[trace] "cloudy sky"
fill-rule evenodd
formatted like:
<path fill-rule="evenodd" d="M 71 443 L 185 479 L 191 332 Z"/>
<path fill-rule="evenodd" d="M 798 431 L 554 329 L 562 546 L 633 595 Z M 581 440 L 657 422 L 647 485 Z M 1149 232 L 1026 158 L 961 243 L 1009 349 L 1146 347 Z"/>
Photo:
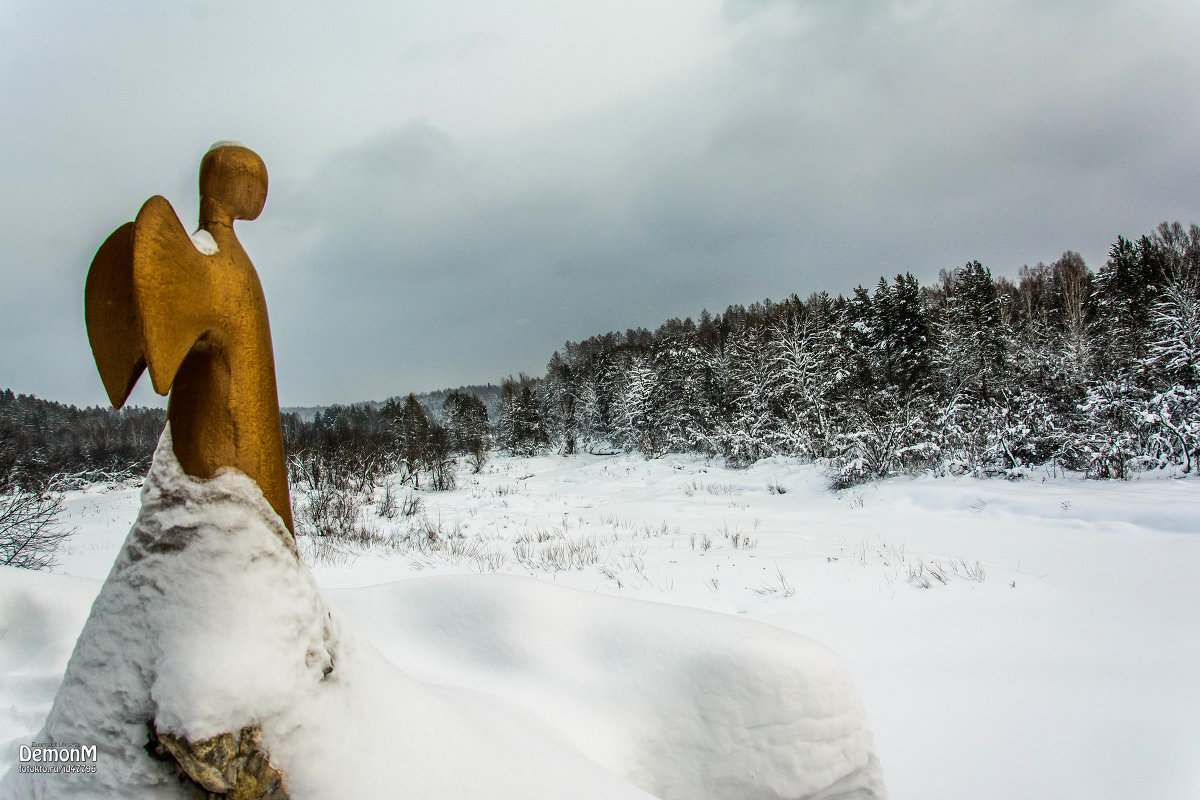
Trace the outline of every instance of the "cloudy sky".
<path fill-rule="evenodd" d="M 212 141 L 242 140 L 264 157 L 272 177 L 267 206 L 259 221 L 238 223 L 239 236 L 258 268 L 270 307 L 281 399 L 285 405 L 344 403 L 541 371 L 563 341 L 794 293 L 839 292 L 908 270 L 924 281 L 976 257 L 999 275 L 1077 249 L 1098 270 L 1117 234 L 1141 235 L 1162 220 L 1200 221 L 1200 3 L 1180 2 L 856 0 L 818 2 L 680 1 L 319 3 L 311 2 L 0 2 L 0 386 L 82 406 L 107 402 L 85 339 L 82 297 L 87 266 L 101 241 L 153 194 L 166 195 L 190 230 L 196 224 L 196 167 Z M 154 401 L 144 376 L 133 402 Z"/>

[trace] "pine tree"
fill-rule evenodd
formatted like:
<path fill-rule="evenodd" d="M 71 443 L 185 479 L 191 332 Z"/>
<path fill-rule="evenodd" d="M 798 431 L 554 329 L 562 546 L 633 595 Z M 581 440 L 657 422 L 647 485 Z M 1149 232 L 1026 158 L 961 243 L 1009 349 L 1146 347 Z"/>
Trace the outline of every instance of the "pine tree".
<path fill-rule="evenodd" d="M 698 425 L 698 413 L 703 406 L 696 379 L 700 355 L 693 330 L 685 329 L 659 342 L 652 356 L 652 362 L 657 378 L 654 414 L 663 439 L 662 450 L 669 452 L 685 452 L 698 450 L 697 442 L 690 432 Z"/>
<path fill-rule="evenodd" d="M 537 390 L 539 382 L 522 373 L 516 380 L 510 377 L 503 381 L 501 389 L 501 414 L 498 426 L 500 444 L 514 454 L 527 456 L 536 454 L 546 446 L 548 439 L 544 429 Z"/>
<path fill-rule="evenodd" d="M 874 302 L 879 315 L 886 317 L 876 327 L 888 337 L 887 357 L 889 381 L 896 386 L 902 397 L 909 399 L 926 391 L 930 380 L 931 364 L 931 352 L 930 331 L 918 281 L 911 273 L 896 276 L 894 285 L 886 303 Z"/>
<path fill-rule="evenodd" d="M 1150 308 L 1147 362 L 1163 384 L 1196 388 L 1200 379 L 1200 227 L 1193 225 L 1187 233 L 1177 222 L 1173 227 L 1163 223 L 1155 236 L 1162 272 L 1155 292 L 1156 298 Z"/>
<path fill-rule="evenodd" d="M 781 418 L 776 412 L 775 403 L 780 394 L 780 374 L 774 367 L 772 350 L 769 345 L 769 328 L 755 327 L 745 330 L 730 341 L 730 376 L 729 380 L 732 415 L 724 435 L 724 451 L 728 460 L 735 464 L 745 464 L 776 453 L 782 439 Z"/>
<path fill-rule="evenodd" d="M 430 424 L 424 409 L 414 394 L 409 393 L 402 406 L 392 405 L 388 410 L 392 415 L 389 421 L 396 447 L 396 451 L 407 474 L 406 479 L 411 479 L 415 488 L 420 488 L 420 473 L 427 467 L 429 460 L 428 444 L 429 446 Z"/>
<path fill-rule="evenodd" d="M 578 426 L 576 415 L 577 389 L 574 368 L 556 351 L 548 363 L 546 375 L 541 384 L 541 391 L 544 401 L 543 421 L 549 444 L 565 454 L 574 454 L 577 448 Z"/>
<path fill-rule="evenodd" d="M 806 458 L 824 458 L 832 454 L 831 448 L 834 431 L 829 411 L 829 397 L 833 383 L 829 363 L 834 333 L 828 295 L 812 297 L 807 304 L 797 302 L 774 323 L 769 344 L 772 369 L 778 377 L 773 404 L 778 408 L 782 419 L 781 446 L 791 455 Z"/>
<path fill-rule="evenodd" d="M 1156 384 L 1161 382 L 1161 361 L 1156 364 L 1149 358 L 1155 331 L 1155 310 L 1161 303 L 1159 288 L 1166 283 L 1167 257 L 1161 237 L 1142 236 L 1136 242 L 1120 237 L 1110 250 L 1109 260 L 1096 277 L 1090 305 L 1093 319 L 1092 331 L 1096 347 L 1091 378 L 1080 410 L 1084 418 L 1084 434 L 1080 437 L 1079 450 L 1088 473 L 1098 477 L 1126 478 L 1131 471 L 1159 460 L 1151 452 L 1156 439 L 1151 409 L 1155 404 Z"/>
<path fill-rule="evenodd" d="M 466 454 L 474 471 L 479 472 L 482 468 L 489 445 L 489 427 L 487 410 L 482 400 L 475 395 L 455 389 L 447 395 L 442 408 L 443 420 L 453 451 Z"/>
<path fill-rule="evenodd" d="M 842 382 L 843 401 L 848 407 L 861 405 L 874 390 L 876 384 L 878 364 L 875 351 L 879 336 L 876 330 L 876 321 L 871 294 L 860 284 L 854 290 L 853 296 L 846 301 L 840 316 L 841 342 L 841 359 L 845 372 Z"/>
<path fill-rule="evenodd" d="M 952 396 L 965 395 L 982 404 L 997 397 L 1003 389 L 1006 372 L 1007 351 L 1001 312 L 1001 302 L 989 270 L 975 260 L 953 273 L 941 334 L 943 376 Z"/>
<path fill-rule="evenodd" d="M 664 434 L 661 423 L 662 417 L 657 406 L 659 397 L 658 375 L 649 356 L 641 352 L 627 351 L 621 364 L 619 387 L 615 398 L 613 421 L 616 442 L 627 451 L 638 451 L 650 457 L 656 457 L 664 452 Z"/>
<path fill-rule="evenodd" d="M 1163 273 L 1152 310 L 1147 362 L 1151 373 L 1156 378 L 1153 395 L 1146 404 L 1146 416 L 1153 421 L 1149 456 L 1158 458 L 1160 465 L 1183 463 L 1185 472 L 1191 472 L 1193 465 L 1200 457 L 1200 228 L 1193 224 L 1187 232 L 1177 223 L 1169 226 L 1165 223 L 1156 231 L 1155 240 L 1160 250 Z"/>
<path fill-rule="evenodd" d="M 1132 381 L 1141 388 L 1147 388 L 1146 361 L 1152 321 L 1152 311 L 1163 272 L 1162 255 L 1156 243 L 1148 236 L 1143 236 L 1135 243 L 1120 236 L 1110 250 L 1109 260 L 1096 277 L 1091 303 L 1097 349 L 1096 368 L 1098 375 L 1111 380 Z"/>

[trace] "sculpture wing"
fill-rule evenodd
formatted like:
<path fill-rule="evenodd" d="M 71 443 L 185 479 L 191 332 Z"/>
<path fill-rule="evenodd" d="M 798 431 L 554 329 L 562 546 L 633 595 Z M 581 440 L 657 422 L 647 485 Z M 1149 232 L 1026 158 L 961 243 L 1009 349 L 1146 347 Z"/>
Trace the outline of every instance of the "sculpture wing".
<path fill-rule="evenodd" d="M 107 238 L 96 253 L 88 272 L 85 288 L 85 319 L 89 340 L 98 369 L 110 401 L 116 409 L 123 405 L 146 366 L 142 343 L 141 323 L 134 298 L 133 281 L 133 252 L 134 222 L 123 225 Z"/>
<path fill-rule="evenodd" d="M 167 394 L 184 359 L 195 344 L 213 325 L 212 287 L 206 258 L 195 247 L 169 202 L 161 196 L 154 196 L 144 204 L 136 219 L 133 240 L 133 286 L 141 321 L 145 360 L 155 391 L 163 395 Z"/>

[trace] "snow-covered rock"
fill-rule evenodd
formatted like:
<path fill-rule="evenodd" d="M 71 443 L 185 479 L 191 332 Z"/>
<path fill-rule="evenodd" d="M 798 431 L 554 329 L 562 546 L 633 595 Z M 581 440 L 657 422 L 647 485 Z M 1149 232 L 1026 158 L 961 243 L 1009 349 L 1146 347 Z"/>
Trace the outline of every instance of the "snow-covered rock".
<path fill-rule="evenodd" d="M 409 581 L 339 595 L 341 600 L 375 616 L 391 645 L 387 659 L 327 604 L 310 573 L 293 555 L 281 523 L 252 481 L 234 470 L 200 482 L 180 471 L 166 433 L 142 493 L 142 510 L 94 604 L 38 741 L 97 746 L 96 773 L 32 774 L 13 768 L 0 786 L 3 798 L 161 798 L 189 796 L 171 767 L 147 754 L 148 725 L 193 741 L 255 725 L 292 798 L 393 797 L 582 798 L 661 797 L 876 797 L 884 794 L 871 736 L 845 668 L 833 653 L 801 637 L 725 615 L 592 595 L 522 579 L 473 576 Z"/>

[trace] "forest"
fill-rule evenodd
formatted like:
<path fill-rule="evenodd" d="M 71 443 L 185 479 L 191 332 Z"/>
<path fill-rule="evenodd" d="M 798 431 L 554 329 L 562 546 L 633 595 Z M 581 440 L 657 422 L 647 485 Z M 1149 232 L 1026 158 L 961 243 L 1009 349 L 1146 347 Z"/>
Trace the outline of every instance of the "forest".
<path fill-rule="evenodd" d="M 1200 227 L 1165 223 L 1137 239 L 1118 238 L 1105 265 L 1095 275 L 1077 253 L 1067 251 L 1056 262 L 1021 268 L 1015 281 L 994 275 L 977 261 L 941 274 L 934 284 L 922 287 L 910 273 L 881 279 L 872 289 L 859 285 L 848 298 L 825 293 L 730 307 L 724 313 L 666 322 L 655 331 L 636 329 L 568 343 L 551 357 L 545 376 L 504 380 L 497 443 L 513 453 L 637 451 L 651 458 L 670 452 L 706 452 L 736 466 L 774 455 L 827 464 L 834 488 L 905 472 L 1022 476 L 1032 465 L 1080 472 L 1094 478 L 1124 478 L 1149 468 L 1191 473 L 1200 451 Z"/>
<path fill-rule="evenodd" d="M 83 409 L 6 390 L 0 391 L 0 495 L 14 487 L 32 490 L 52 482 L 88 483 L 145 474 L 165 423 L 165 410 L 134 407 L 120 410 L 92 407 Z"/>

